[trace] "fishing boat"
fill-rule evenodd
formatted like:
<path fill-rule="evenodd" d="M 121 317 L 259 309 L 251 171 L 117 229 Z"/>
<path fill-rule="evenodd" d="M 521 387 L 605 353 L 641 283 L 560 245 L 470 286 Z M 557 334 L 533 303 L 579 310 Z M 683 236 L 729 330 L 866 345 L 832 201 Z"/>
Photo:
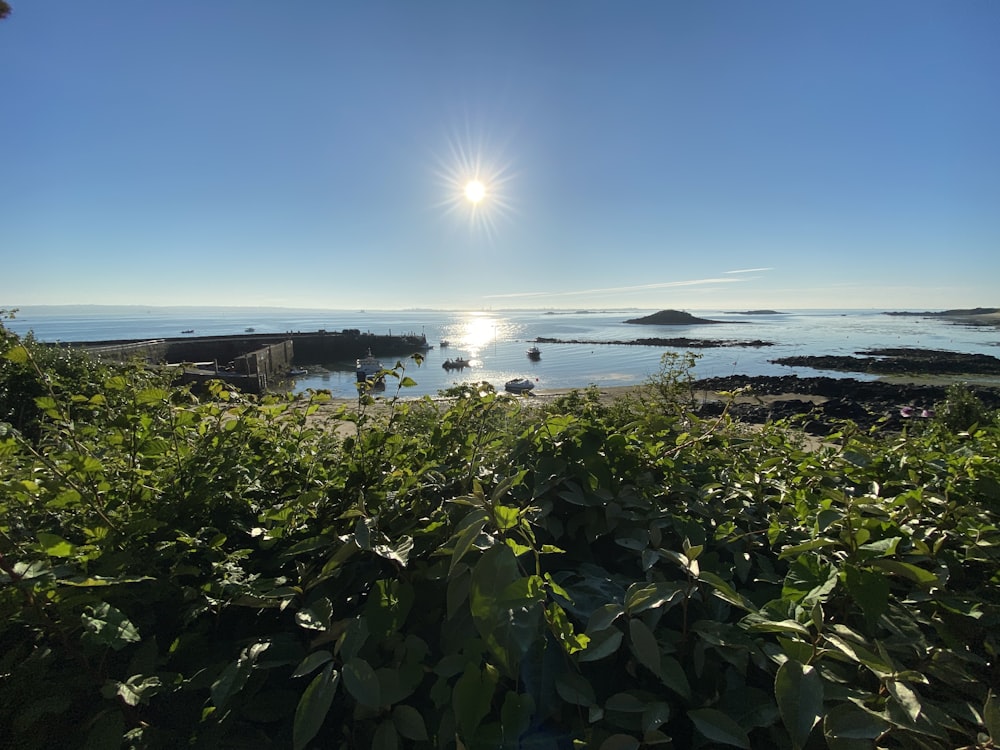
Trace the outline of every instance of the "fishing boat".
<path fill-rule="evenodd" d="M 380 373 L 384 369 L 382 363 L 372 355 L 370 348 L 369 348 L 365 357 L 356 360 L 356 376 L 358 383 L 372 381 L 376 386 L 380 384 L 384 387 L 384 380 Z"/>
<path fill-rule="evenodd" d="M 531 391 L 534 387 L 534 383 L 526 378 L 516 378 L 506 382 L 504 387 L 506 391 L 514 393 L 525 393 Z"/>
<path fill-rule="evenodd" d="M 526 352 L 528 358 L 534 361 L 540 360 L 541 356 L 541 352 L 537 346 L 531 346 Z"/>
<path fill-rule="evenodd" d="M 461 369 L 472 366 L 469 360 L 460 357 L 453 359 L 448 359 L 442 363 L 442 367 L 449 370 L 454 369 Z"/>

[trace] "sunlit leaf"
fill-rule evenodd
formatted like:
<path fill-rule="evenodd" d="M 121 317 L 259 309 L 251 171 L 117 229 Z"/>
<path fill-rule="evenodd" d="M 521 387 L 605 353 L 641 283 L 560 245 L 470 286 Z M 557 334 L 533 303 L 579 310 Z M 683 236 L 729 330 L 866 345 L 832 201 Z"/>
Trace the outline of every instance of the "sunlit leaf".
<path fill-rule="evenodd" d="M 119 610 L 105 602 L 89 607 L 81 615 L 81 620 L 89 636 L 97 643 L 110 647 L 115 650 L 120 650 L 130 643 L 140 642 L 141 638 L 138 631 L 129 619 Z"/>
<path fill-rule="evenodd" d="M 75 553 L 76 547 L 64 539 L 56 535 L 39 531 L 37 535 L 39 542 L 44 552 L 53 557 L 70 557 Z"/>

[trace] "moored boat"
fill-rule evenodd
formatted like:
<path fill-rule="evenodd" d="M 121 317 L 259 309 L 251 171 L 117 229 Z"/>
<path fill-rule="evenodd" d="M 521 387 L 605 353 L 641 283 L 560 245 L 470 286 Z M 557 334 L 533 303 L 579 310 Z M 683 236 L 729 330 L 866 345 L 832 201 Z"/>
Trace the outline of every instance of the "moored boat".
<path fill-rule="evenodd" d="M 525 352 L 530 359 L 535 361 L 540 360 L 541 353 L 537 346 L 532 346 Z"/>
<path fill-rule="evenodd" d="M 376 358 L 372 354 L 369 348 L 367 354 L 364 358 L 359 358 L 356 362 L 356 375 L 358 383 L 371 381 L 376 385 L 384 385 L 384 380 L 380 373 L 384 369 L 382 363 Z"/>
<path fill-rule="evenodd" d="M 448 359 L 442 363 L 442 367 L 446 369 L 461 369 L 472 366 L 470 360 L 460 358 Z"/>
<path fill-rule="evenodd" d="M 514 393 L 524 393 L 528 392 L 534 388 L 534 383 L 526 378 L 516 378 L 506 382 L 504 386 L 506 391 Z"/>

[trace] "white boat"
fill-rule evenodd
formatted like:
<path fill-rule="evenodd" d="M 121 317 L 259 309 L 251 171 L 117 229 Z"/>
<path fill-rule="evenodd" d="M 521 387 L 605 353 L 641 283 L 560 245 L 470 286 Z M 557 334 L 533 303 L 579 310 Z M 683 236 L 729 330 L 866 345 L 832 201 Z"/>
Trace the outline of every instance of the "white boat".
<path fill-rule="evenodd" d="M 532 360 L 540 360 L 541 352 L 537 346 L 531 346 L 526 352 L 527 356 Z"/>
<path fill-rule="evenodd" d="M 356 376 L 358 382 L 374 381 L 376 385 L 380 383 L 384 384 L 384 379 L 379 375 L 384 368 L 381 362 L 373 356 L 369 348 L 366 357 L 356 360 Z"/>
<path fill-rule="evenodd" d="M 288 375 L 293 377 L 307 375 L 309 371 L 305 368 L 297 367 L 290 368 Z"/>
<path fill-rule="evenodd" d="M 506 382 L 504 387 L 506 391 L 514 393 L 526 393 L 534 388 L 534 383 L 526 378 L 516 378 Z"/>

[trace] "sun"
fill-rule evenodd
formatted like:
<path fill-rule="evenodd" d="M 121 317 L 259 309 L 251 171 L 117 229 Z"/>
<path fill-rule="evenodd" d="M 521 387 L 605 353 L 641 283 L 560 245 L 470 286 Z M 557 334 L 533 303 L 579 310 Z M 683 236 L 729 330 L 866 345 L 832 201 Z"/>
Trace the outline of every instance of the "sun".
<path fill-rule="evenodd" d="M 437 156 L 438 166 L 434 173 L 441 189 L 439 207 L 455 217 L 464 220 L 474 232 L 483 234 L 491 241 L 496 238 L 500 227 L 515 211 L 510 188 L 514 179 L 512 164 L 502 160 L 500 153 L 487 145 L 485 136 L 466 133 L 466 137 L 455 134 L 447 139 L 448 151 Z"/>
<path fill-rule="evenodd" d="M 471 203 L 476 204 L 480 203 L 484 198 L 486 194 L 485 186 L 478 180 L 470 180 L 465 186 L 464 192 L 466 197 Z"/>

